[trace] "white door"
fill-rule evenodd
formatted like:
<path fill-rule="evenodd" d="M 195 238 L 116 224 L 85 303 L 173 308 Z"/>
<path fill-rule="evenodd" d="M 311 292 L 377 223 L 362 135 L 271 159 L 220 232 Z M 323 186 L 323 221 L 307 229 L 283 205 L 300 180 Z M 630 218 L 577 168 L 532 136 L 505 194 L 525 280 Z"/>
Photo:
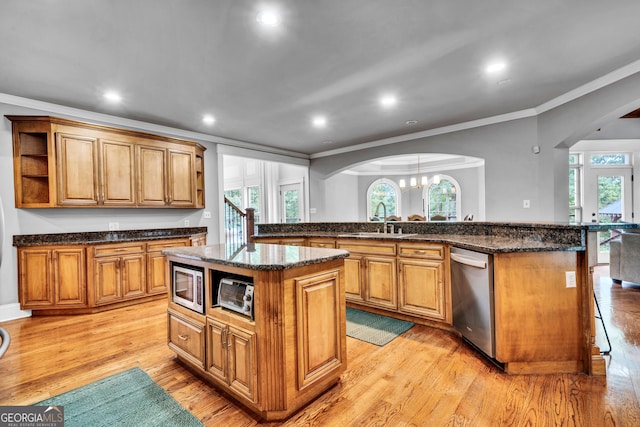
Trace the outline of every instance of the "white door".
<path fill-rule="evenodd" d="M 293 183 L 295 184 L 280 185 L 280 212 L 281 222 L 286 223 L 296 223 L 301 222 L 304 215 L 303 190 L 302 183 Z"/>
<path fill-rule="evenodd" d="M 629 168 L 609 168 L 596 171 L 595 180 L 592 184 L 595 188 L 597 197 L 595 206 L 597 206 L 597 212 L 591 212 L 591 221 L 596 220 L 601 223 L 614 223 L 622 221 L 632 221 L 632 208 L 633 204 L 632 195 L 632 170 Z M 618 233 L 616 230 L 598 231 L 598 263 L 609 263 L 609 242 L 617 237 Z"/>

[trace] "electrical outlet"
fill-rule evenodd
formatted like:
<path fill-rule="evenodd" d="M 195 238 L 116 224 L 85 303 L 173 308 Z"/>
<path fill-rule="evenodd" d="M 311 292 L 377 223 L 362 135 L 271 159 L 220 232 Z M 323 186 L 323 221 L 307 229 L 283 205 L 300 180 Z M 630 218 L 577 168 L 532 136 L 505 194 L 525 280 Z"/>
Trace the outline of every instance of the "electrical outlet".
<path fill-rule="evenodd" d="M 114 231 L 119 230 L 119 223 L 117 222 L 111 222 L 108 224 L 109 230 L 110 231 Z"/>
<path fill-rule="evenodd" d="M 211 218 L 211 212 L 209 211 L 204 211 L 203 214 L 203 218 Z"/>
<path fill-rule="evenodd" d="M 530 208 L 530 200 L 523 200 L 523 208 Z"/>
<path fill-rule="evenodd" d="M 188 221 L 190 220 L 186 219 L 184 221 L 184 225 L 185 227 L 189 227 L 190 222 Z"/>
<path fill-rule="evenodd" d="M 567 271 L 566 273 L 565 271 L 566 279 L 566 288 L 574 288 L 577 286 L 576 283 L 576 272 L 574 271 Z"/>

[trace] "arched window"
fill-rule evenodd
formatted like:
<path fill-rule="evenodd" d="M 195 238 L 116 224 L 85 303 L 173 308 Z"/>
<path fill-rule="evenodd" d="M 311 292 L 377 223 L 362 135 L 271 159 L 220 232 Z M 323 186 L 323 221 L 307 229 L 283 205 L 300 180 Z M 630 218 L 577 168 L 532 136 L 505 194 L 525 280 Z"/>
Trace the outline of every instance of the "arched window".
<path fill-rule="evenodd" d="M 370 220 L 375 217 L 380 220 L 384 220 L 384 209 L 381 203 L 386 207 L 386 216 L 390 215 L 401 216 L 400 208 L 401 204 L 400 196 L 401 192 L 397 184 L 389 179 L 384 178 L 374 181 L 369 187 L 367 193 L 367 219 Z"/>
<path fill-rule="evenodd" d="M 425 190 L 425 199 L 428 203 L 427 212 L 427 218 L 431 221 L 455 221 L 459 219 L 460 215 L 460 205 L 458 201 L 460 197 L 460 191 L 458 183 L 452 178 L 448 176 L 441 176 L 435 179 Z"/>

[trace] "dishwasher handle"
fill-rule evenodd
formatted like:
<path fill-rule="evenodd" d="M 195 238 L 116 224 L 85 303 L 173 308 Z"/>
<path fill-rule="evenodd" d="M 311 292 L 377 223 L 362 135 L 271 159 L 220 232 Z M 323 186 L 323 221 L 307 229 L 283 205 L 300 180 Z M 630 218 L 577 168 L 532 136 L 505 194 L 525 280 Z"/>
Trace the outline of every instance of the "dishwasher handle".
<path fill-rule="evenodd" d="M 456 253 L 451 253 L 450 256 L 451 260 L 457 262 L 461 264 L 470 266 L 481 269 L 486 269 L 488 264 L 484 261 L 467 257 Z"/>

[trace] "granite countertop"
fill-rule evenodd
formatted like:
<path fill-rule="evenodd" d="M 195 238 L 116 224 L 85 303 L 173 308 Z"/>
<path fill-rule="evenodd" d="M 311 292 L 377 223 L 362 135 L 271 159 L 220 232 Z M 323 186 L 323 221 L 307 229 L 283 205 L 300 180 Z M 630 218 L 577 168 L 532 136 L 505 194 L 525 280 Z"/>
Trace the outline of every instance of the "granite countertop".
<path fill-rule="evenodd" d="M 550 242 L 541 240 L 534 237 L 521 237 L 474 235 L 429 234 L 349 233 L 314 232 L 304 233 L 279 233 L 259 234 L 254 237 L 273 238 L 311 238 L 354 239 L 422 243 L 443 243 L 466 249 L 489 253 L 530 252 L 555 251 L 584 251 L 585 247 L 579 244 Z"/>
<path fill-rule="evenodd" d="M 207 227 L 187 227 L 183 228 L 153 229 L 86 232 L 46 234 L 22 235 L 13 235 L 13 246 L 19 247 L 26 246 L 61 245 L 72 245 L 112 243 L 141 241 L 188 237 L 199 234 L 207 233 Z"/>
<path fill-rule="evenodd" d="M 206 262 L 221 265 L 225 265 L 254 270 L 282 270 L 305 266 L 348 257 L 350 253 L 346 250 L 267 244 L 256 243 L 241 246 L 221 244 L 191 247 L 170 248 L 162 251 L 163 254 L 182 258 Z"/>

